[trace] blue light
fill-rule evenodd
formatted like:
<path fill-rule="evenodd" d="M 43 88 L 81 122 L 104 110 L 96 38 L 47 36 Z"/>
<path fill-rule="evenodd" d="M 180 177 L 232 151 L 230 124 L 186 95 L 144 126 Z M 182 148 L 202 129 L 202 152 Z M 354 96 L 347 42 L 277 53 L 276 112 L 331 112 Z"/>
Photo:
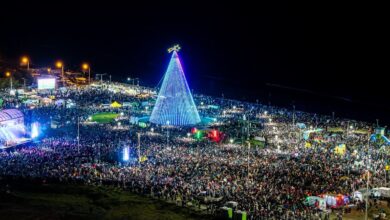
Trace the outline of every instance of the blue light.
<path fill-rule="evenodd" d="M 31 138 L 33 139 L 38 137 L 39 135 L 39 125 L 36 121 L 35 123 L 32 123 L 31 128 Z"/>
<path fill-rule="evenodd" d="M 172 56 L 161 87 L 159 92 L 158 97 L 150 118 L 150 122 L 162 125 L 166 125 L 169 121 L 169 125 L 178 126 L 198 124 L 201 120 L 200 118 L 184 74 L 177 52 L 173 50 Z"/>
<path fill-rule="evenodd" d="M 123 148 L 123 159 L 122 157 L 123 161 L 128 161 L 129 159 L 129 147 L 127 146 Z"/>

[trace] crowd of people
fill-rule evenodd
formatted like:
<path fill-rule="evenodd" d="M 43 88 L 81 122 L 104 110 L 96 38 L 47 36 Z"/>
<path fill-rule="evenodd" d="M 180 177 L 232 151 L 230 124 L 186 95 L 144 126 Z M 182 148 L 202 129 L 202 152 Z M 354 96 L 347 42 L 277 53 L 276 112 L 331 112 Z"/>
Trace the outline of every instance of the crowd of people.
<path fill-rule="evenodd" d="M 121 125 L 123 129 L 118 129 L 117 123 L 99 124 L 85 123 L 90 115 L 107 110 L 100 108 L 101 103 L 115 100 L 119 102 L 145 102 L 145 98 L 139 98 L 122 93 L 115 93 L 107 88 L 96 88 L 72 89 L 55 94 L 57 98 L 73 99 L 77 106 L 70 108 L 53 104 L 29 108 L 16 98 L 4 98 L 4 106 L 11 107 L 17 106 L 25 115 L 26 122 L 39 121 L 45 131 L 38 141 L 0 152 L 0 176 L 7 179 L 12 177 L 69 183 L 75 182 L 87 184 L 113 184 L 138 193 L 174 202 L 179 205 L 197 207 L 205 207 L 208 212 L 215 213 L 220 206 L 230 200 L 238 203 L 237 209 L 246 211 L 250 219 L 329 219 L 329 214 L 321 212 L 317 207 L 307 207 L 303 202 L 307 196 L 350 194 L 365 187 L 370 175 L 370 187 L 383 186 L 385 182 L 385 168 L 388 159 L 386 150 L 374 143 L 369 142 L 369 136 L 373 131 L 373 126 L 367 123 L 354 121 L 261 105 L 197 95 L 194 97 L 201 115 L 216 118 L 218 122 L 204 127 L 205 131 L 211 127 L 221 131 L 225 138 L 218 142 L 214 142 L 206 137 L 202 139 L 185 138 L 192 128 L 164 127 L 153 125 L 145 129 L 132 124 L 124 117 Z M 124 113 L 125 116 L 147 114 L 142 105 L 138 107 L 110 110 Z M 130 146 L 133 160 L 123 161 L 121 156 L 122 148 Z M 323 129 L 320 131 L 311 133 L 308 138 L 303 138 L 304 129 L 298 127 L 297 123 L 304 124 L 308 130 Z M 348 146 L 344 154 L 337 154 L 334 149 L 340 142 Z M 262 146 L 247 141 L 260 136 L 265 142 Z M 352 199 L 351 203 L 356 203 L 357 207 L 364 207 L 364 201 Z M 54 119 L 60 125 L 57 129 L 49 127 Z M 332 132 L 330 128 L 342 128 L 343 132 Z M 80 136 L 78 142 L 78 118 L 82 121 L 79 132 Z M 137 155 L 146 156 L 146 160 L 140 162 Z M 137 133 L 141 134 L 139 150 L 137 140 Z M 363 130 L 367 133 L 355 133 L 354 130 Z M 220 108 L 207 108 L 209 104 Z"/>

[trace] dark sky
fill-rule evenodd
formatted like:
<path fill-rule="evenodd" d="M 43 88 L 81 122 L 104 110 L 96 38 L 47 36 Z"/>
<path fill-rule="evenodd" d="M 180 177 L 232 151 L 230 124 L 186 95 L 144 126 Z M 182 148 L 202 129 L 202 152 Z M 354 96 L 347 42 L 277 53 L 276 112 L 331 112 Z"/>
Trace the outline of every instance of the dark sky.
<path fill-rule="evenodd" d="M 178 3 L 167 1 L 157 4 L 150 1 L 141 5 L 106 1 L 102 3 L 74 3 L 56 1 L 52 4 L 25 3 L 17 1 L 13 6 L 2 7 L 0 15 L 0 58 L 17 61 L 22 54 L 28 54 L 36 66 L 52 65 L 56 59 L 62 59 L 68 68 L 77 69 L 82 61 L 90 61 L 93 72 L 112 74 L 115 79 L 122 80 L 129 76 L 141 77 L 141 82 L 152 86 L 156 85 L 164 73 L 169 57 L 165 49 L 178 42 L 182 47 L 180 54 L 189 83 L 195 91 L 211 94 L 226 94 L 226 96 L 251 100 L 259 99 L 263 102 L 271 102 L 286 106 L 312 104 L 307 100 L 318 99 L 315 110 L 326 108 L 326 113 L 339 106 L 340 102 L 352 112 L 361 107 L 365 111 L 375 109 L 390 110 L 390 106 L 385 100 L 389 99 L 387 88 L 388 81 L 383 78 L 389 71 L 385 64 L 387 60 L 380 54 L 386 51 L 383 43 L 386 30 L 380 23 L 384 21 L 384 15 L 365 5 L 318 4 L 314 5 L 286 3 L 287 2 L 247 4 L 237 1 L 233 4 L 225 2 L 220 3 L 200 2 L 196 4 Z"/>

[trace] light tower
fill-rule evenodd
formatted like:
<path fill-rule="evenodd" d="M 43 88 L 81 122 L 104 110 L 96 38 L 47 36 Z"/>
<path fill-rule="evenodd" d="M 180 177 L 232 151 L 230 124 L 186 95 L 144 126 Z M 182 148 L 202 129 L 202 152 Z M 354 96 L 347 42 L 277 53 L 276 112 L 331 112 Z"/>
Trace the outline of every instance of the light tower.
<path fill-rule="evenodd" d="M 176 45 L 168 49 L 168 52 L 172 53 L 172 55 L 159 92 L 158 97 L 149 121 L 156 124 L 165 125 L 168 120 L 172 126 L 178 126 L 193 125 L 199 123 L 201 120 L 188 85 L 177 53 L 180 49 L 180 45 Z"/>

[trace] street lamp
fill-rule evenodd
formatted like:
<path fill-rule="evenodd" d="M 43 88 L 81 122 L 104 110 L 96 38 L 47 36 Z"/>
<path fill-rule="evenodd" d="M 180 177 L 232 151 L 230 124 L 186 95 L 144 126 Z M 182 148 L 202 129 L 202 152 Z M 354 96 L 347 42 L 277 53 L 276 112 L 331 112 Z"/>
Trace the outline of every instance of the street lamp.
<path fill-rule="evenodd" d="M 22 65 L 26 65 L 27 66 L 27 70 L 29 70 L 29 64 L 30 66 L 29 59 L 27 56 L 23 56 L 21 59 L 21 61 Z"/>
<path fill-rule="evenodd" d="M 90 68 L 89 64 L 85 63 L 83 63 L 82 66 L 83 71 L 88 71 L 88 82 L 90 85 L 90 79 L 91 81 L 90 74 Z"/>
<path fill-rule="evenodd" d="M 26 89 L 26 80 L 23 76 L 22 80 L 23 78 L 23 88 Z"/>
<path fill-rule="evenodd" d="M 64 79 L 64 65 L 62 61 L 57 61 L 55 65 L 58 69 L 61 69 L 61 75 L 62 81 L 66 81 Z"/>
<path fill-rule="evenodd" d="M 232 139 L 229 140 L 230 144 L 233 144 L 234 140 L 235 139 L 230 138 Z"/>
<path fill-rule="evenodd" d="M 13 90 L 13 85 L 12 76 L 10 71 L 7 71 L 5 74 L 5 76 L 10 78 L 10 90 Z"/>

